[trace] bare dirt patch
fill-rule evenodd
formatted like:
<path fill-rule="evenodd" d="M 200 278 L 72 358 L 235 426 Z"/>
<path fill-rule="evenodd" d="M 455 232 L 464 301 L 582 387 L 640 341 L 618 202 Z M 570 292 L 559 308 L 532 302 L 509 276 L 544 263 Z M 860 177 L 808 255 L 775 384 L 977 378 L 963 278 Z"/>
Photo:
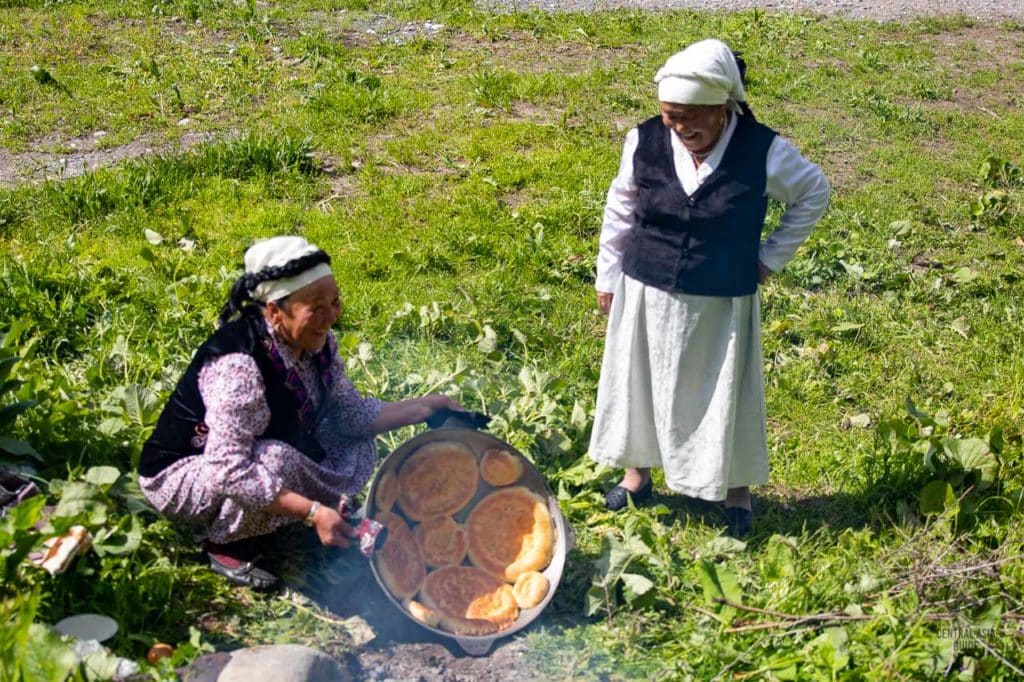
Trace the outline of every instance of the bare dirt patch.
<path fill-rule="evenodd" d="M 70 139 L 64 142 L 57 142 L 51 138 L 31 144 L 39 151 L 15 153 L 0 148 L 0 187 L 11 186 L 21 183 L 76 177 L 97 169 L 152 154 L 180 153 L 224 135 L 211 132 L 189 132 L 172 142 L 155 134 L 144 135 L 126 144 L 105 148 L 98 148 L 97 143 L 100 138 L 95 135 Z"/>

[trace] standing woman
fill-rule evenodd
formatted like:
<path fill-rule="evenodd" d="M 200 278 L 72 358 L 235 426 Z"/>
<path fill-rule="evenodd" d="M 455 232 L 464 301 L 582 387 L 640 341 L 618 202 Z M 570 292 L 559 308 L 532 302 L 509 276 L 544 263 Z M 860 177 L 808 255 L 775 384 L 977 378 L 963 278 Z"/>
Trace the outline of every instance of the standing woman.
<path fill-rule="evenodd" d="M 752 517 L 749 487 L 767 482 L 768 470 L 758 285 L 786 265 L 827 209 L 830 188 L 821 170 L 771 129 L 759 123 L 747 105 L 740 69 L 731 50 L 718 40 L 708 38 L 670 57 L 656 75 L 661 113 L 628 132 L 619 170 L 609 190 L 600 239 L 596 286 L 599 307 L 609 318 L 589 456 L 601 464 L 626 468 L 622 481 L 606 494 L 606 506 L 613 511 L 651 495 L 651 467 L 663 467 L 668 488 L 689 496 L 724 503 L 731 534 L 741 536 L 750 532 Z M 786 206 L 778 226 L 762 244 L 761 239 L 769 196 Z"/>
<path fill-rule="evenodd" d="M 260 554 L 274 542 L 274 530 L 304 521 L 324 545 L 347 546 L 355 532 L 339 514 L 339 496 L 359 493 L 376 468 L 376 434 L 425 420 L 441 408 L 461 409 L 455 401 L 438 393 L 393 403 L 360 395 L 347 376 L 331 331 L 342 310 L 328 255 L 299 236 L 282 236 L 255 243 L 245 254 L 245 274 L 236 282 L 221 315 L 219 328 L 200 346 L 172 394 L 142 452 L 139 465 L 139 485 L 147 498 L 164 516 L 195 528 L 213 569 L 235 583 L 266 591 L 278 585 L 278 577 L 257 564 Z"/>

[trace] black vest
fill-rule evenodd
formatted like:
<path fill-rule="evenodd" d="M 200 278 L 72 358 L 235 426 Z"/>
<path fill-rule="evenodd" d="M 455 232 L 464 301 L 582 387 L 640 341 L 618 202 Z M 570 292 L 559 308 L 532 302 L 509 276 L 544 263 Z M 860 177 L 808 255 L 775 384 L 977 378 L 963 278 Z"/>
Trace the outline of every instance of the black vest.
<path fill-rule="evenodd" d="M 682 188 L 675 170 L 670 136 L 673 132 L 656 116 L 638 126 L 639 140 L 633 160 L 635 182 L 639 188 L 633 218 L 634 224 L 627 237 L 623 255 L 623 271 L 632 278 L 666 291 L 708 296 L 744 296 L 756 292 L 758 284 L 758 254 L 767 206 L 765 191 L 767 151 L 776 133 L 747 115 L 737 117 L 737 125 L 719 166 L 692 195 L 688 196 Z"/>
<path fill-rule="evenodd" d="M 199 391 L 198 380 L 200 370 L 209 361 L 226 354 L 243 353 L 253 357 L 262 376 L 271 419 L 261 438 L 285 441 L 319 462 L 324 453 L 313 436 L 304 432 L 300 420 L 298 402 L 274 366 L 267 350 L 269 338 L 262 315 L 246 315 L 221 327 L 199 348 L 183 376 L 178 383 L 162 413 L 152 434 L 143 447 L 138 469 L 141 476 L 152 477 L 178 460 L 203 453 L 208 428 L 204 422 L 206 409 Z"/>

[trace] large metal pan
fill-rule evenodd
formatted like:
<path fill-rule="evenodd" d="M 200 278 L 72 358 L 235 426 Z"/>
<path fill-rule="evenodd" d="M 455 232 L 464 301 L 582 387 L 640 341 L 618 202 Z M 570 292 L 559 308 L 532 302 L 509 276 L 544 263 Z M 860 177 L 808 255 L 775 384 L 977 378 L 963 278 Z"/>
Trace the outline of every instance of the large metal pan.
<path fill-rule="evenodd" d="M 479 656 L 485 655 L 496 640 L 519 631 L 536 619 L 552 599 L 562 577 L 568 552 L 574 543 L 574 532 L 561 515 L 556 498 L 545 479 L 525 457 L 509 444 L 491 435 L 465 426 L 473 422 L 453 417 L 441 426 L 418 435 L 402 444 L 385 458 L 372 481 L 365 510 L 366 514 L 372 518 L 376 515 L 375 500 L 376 487 L 385 472 L 395 472 L 414 451 L 427 443 L 452 440 L 463 443 L 473 449 L 479 458 L 486 449 L 501 448 L 512 453 L 523 461 L 523 474 L 517 485 L 525 486 L 546 500 L 555 529 L 555 541 L 552 561 L 542 573 L 549 579 L 550 588 L 545 598 L 534 608 L 521 610 L 518 618 L 512 626 L 494 634 L 483 636 L 470 636 L 458 635 L 442 629 L 426 625 L 412 617 L 398 600 L 388 590 L 379 573 L 375 561 L 370 561 L 372 572 L 378 584 L 397 609 L 419 626 L 437 634 L 453 639 L 470 655 Z M 477 494 L 454 518 L 462 524 L 471 510 L 479 500 L 495 489 L 480 478 Z"/>

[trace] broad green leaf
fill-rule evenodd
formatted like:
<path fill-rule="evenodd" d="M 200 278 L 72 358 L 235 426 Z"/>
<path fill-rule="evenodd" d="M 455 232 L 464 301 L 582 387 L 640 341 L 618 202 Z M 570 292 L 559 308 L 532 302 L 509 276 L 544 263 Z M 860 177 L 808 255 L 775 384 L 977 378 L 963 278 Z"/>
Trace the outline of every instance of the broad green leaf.
<path fill-rule="evenodd" d="M 122 517 L 115 528 L 104 528 L 97 532 L 93 541 L 93 547 L 99 555 L 122 555 L 131 553 L 139 547 L 142 539 L 142 524 L 137 516 L 130 514 Z"/>
<path fill-rule="evenodd" d="M 948 459 L 957 465 L 965 472 L 979 472 L 978 489 L 988 488 L 995 481 L 998 468 L 998 462 L 994 455 L 990 452 L 988 444 L 984 440 L 976 438 L 963 439 L 947 437 L 942 439 L 942 447 Z"/>
<path fill-rule="evenodd" d="M 89 469 L 84 476 L 84 480 L 97 486 L 101 489 L 106 490 L 116 482 L 120 477 L 121 473 L 117 468 L 110 466 L 96 466 Z"/>
<path fill-rule="evenodd" d="M 941 514 L 948 508 L 954 508 L 956 504 L 956 497 L 953 492 L 952 487 L 949 483 L 941 480 L 937 480 L 931 482 L 924 486 L 919 495 L 919 501 L 921 512 L 925 514 Z"/>
<path fill-rule="evenodd" d="M 119 416 L 104 419 L 97 427 L 97 431 L 101 434 L 108 437 L 114 436 L 125 429 L 127 425 L 124 419 Z"/>
<path fill-rule="evenodd" d="M 29 629 L 29 640 L 21 658 L 24 679 L 40 682 L 64 682 L 78 664 L 78 660 L 70 648 L 53 630 L 39 623 L 33 623 Z"/>
<path fill-rule="evenodd" d="M 3 384 L 10 377 L 13 367 L 19 362 L 20 358 L 15 356 L 13 357 L 8 357 L 0 359 L 0 384 Z"/>
<path fill-rule="evenodd" d="M 604 587 L 600 585 L 594 584 L 589 589 L 586 596 L 586 616 L 593 616 L 609 607 L 606 600 L 606 591 Z"/>
<path fill-rule="evenodd" d="M 654 583 L 649 579 L 643 575 L 631 573 L 622 573 L 621 578 L 624 585 L 637 597 L 644 595 L 654 587 Z"/>
<path fill-rule="evenodd" d="M 72 481 L 65 484 L 61 494 L 61 498 L 53 514 L 54 518 L 69 517 L 77 517 L 84 514 L 88 515 L 90 524 L 100 525 L 106 521 L 106 504 L 101 500 L 102 492 L 97 486 L 91 483 L 82 481 Z"/>
<path fill-rule="evenodd" d="M 730 602 L 738 604 L 742 604 L 742 593 L 736 576 L 725 565 L 717 565 L 709 559 L 702 559 L 694 564 L 703 589 L 706 604 L 715 608 L 724 624 L 729 624 L 737 613 L 735 608 L 716 601 L 718 599 L 724 599 Z"/>
<path fill-rule="evenodd" d="M 634 555 L 630 550 L 623 546 L 621 542 L 613 536 L 606 536 L 602 553 L 594 563 L 597 572 L 596 583 L 606 586 L 613 586 L 627 566 Z"/>
<path fill-rule="evenodd" d="M 860 323 L 845 322 L 835 325 L 829 329 L 834 333 L 842 333 L 860 330 L 864 325 Z"/>
<path fill-rule="evenodd" d="M 905 406 L 908 416 L 909 416 L 917 421 L 923 426 L 931 426 L 935 425 L 935 421 L 927 414 L 919 410 L 913 400 L 908 396 L 905 400 Z"/>
<path fill-rule="evenodd" d="M 704 554 L 711 557 L 725 555 L 737 554 L 746 550 L 747 544 L 739 539 L 728 536 L 718 536 L 707 543 L 704 547 Z"/>
<path fill-rule="evenodd" d="M 0 430 L 4 430 L 11 425 L 12 425 L 18 416 L 36 404 L 35 401 L 19 401 L 0 408 Z"/>
<path fill-rule="evenodd" d="M 979 277 L 980 273 L 968 267 L 964 266 L 959 268 L 948 276 L 950 280 L 959 284 L 965 284 L 970 282 Z"/>
<path fill-rule="evenodd" d="M 31 457 L 41 462 L 44 461 L 43 458 L 30 444 L 23 441 L 16 440 L 5 437 L 0 437 L 0 450 L 9 454 L 21 457 Z"/>

